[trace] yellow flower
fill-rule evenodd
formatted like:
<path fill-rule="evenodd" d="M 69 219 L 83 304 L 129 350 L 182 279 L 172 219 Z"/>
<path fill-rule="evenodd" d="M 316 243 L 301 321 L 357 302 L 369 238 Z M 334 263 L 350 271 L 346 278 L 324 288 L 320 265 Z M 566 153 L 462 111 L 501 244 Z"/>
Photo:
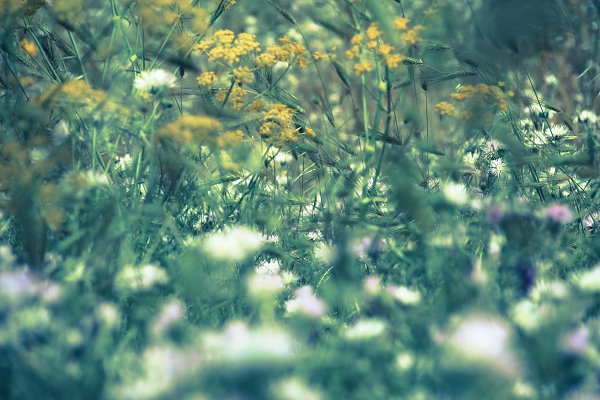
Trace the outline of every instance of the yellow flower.
<path fill-rule="evenodd" d="M 214 71 L 207 71 L 198 76 L 197 79 L 198 84 L 202 86 L 209 86 L 216 82 L 218 78 Z"/>
<path fill-rule="evenodd" d="M 199 144 L 207 140 L 210 140 L 212 135 L 222 129 L 222 125 L 220 121 L 214 118 L 206 116 L 183 115 L 177 120 L 169 123 L 157 131 L 154 136 L 158 139 L 170 139 L 183 144 L 190 144 L 194 143 Z"/>
<path fill-rule="evenodd" d="M 373 23 L 367 28 L 366 33 L 367 37 L 371 40 L 374 40 L 380 37 L 381 33 L 379 30 L 378 25 L 375 23 Z"/>
<path fill-rule="evenodd" d="M 247 67 L 245 66 L 240 66 L 242 67 L 237 67 L 233 69 L 233 75 L 236 83 L 252 83 L 254 80 L 254 75 L 252 71 Z"/>
<path fill-rule="evenodd" d="M 401 30 L 407 30 L 408 28 L 408 24 L 410 21 L 410 19 L 403 17 L 399 17 L 394 20 L 394 25 L 396 29 Z"/>
<path fill-rule="evenodd" d="M 30 55 L 34 57 L 38 54 L 38 49 L 35 43 L 32 42 L 27 39 L 22 39 L 20 42 L 21 47 Z"/>
<path fill-rule="evenodd" d="M 385 57 L 386 66 L 389 68 L 396 68 L 404 61 L 405 57 L 399 54 L 390 54 Z"/>
<path fill-rule="evenodd" d="M 364 73 L 372 71 L 373 67 L 368 61 L 362 61 L 354 65 L 354 69 L 356 73 L 356 74 L 361 75 Z"/>
<path fill-rule="evenodd" d="M 438 112 L 442 115 L 450 116 L 454 115 L 456 111 L 455 106 L 450 103 L 443 101 L 438 103 L 435 107 Z"/>
<path fill-rule="evenodd" d="M 419 31 L 423 30 L 425 28 L 421 25 L 418 25 L 413 28 L 408 30 L 401 35 L 401 38 L 406 42 L 410 44 L 416 44 L 419 40 L 420 39 L 418 35 Z"/>

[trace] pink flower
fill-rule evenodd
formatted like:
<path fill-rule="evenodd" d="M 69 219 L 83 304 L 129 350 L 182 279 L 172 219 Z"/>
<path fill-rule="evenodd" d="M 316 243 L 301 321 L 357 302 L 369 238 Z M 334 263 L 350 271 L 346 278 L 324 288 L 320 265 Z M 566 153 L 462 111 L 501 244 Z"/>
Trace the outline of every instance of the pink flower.
<path fill-rule="evenodd" d="M 325 303 L 314 295 L 312 287 L 307 285 L 300 288 L 295 291 L 295 297 L 292 299 L 286 302 L 286 310 L 290 313 L 297 313 L 314 318 L 319 318 L 325 315 L 326 309 Z"/>
<path fill-rule="evenodd" d="M 563 205 L 557 204 L 552 204 L 546 209 L 545 214 L 547 218 L 555 222 L 562 224 L 566 224 L 574 220 L 573 214 L 569 207 Z"/>

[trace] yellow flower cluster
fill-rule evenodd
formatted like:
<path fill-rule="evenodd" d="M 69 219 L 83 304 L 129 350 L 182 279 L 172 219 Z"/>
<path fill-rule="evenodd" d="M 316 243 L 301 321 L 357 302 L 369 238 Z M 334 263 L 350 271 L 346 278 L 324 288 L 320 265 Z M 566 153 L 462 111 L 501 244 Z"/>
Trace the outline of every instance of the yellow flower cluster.
<path fill-rule="evenodd" d="M 259 132 L 261 136 L 274 145 L 279 147 L 289 142 L 297 141 L 297 130 L 293 124 L 294 110 L 287 106 L 286 105 L 277 103 L 270 106 L 262 118 Z"/>
<path fill-rule="evenodd" d="M 279 61 L 297 65 L 303 69 L 307 67 L 308 63 L 308 58 L 305 46 L 286 37 L 280 37 L 278 45 L 272 45 L 268 46 L 266 51 L 256 57 L 256 62 L 257 66 L 262 67 L 269 68 Z"/>
<path fill-rule="evenodd" d="M 452 116 L 456 113 L 456 109 L 454 105 L 448 102 L 444 101 L 438 103 L 435 107 L 438 112 L 442 115 L 448 116 Z"/>
<path fill-rule="evenodd" d="M 182 144 L 201 144 L 207 141 L 211 141 L 222 128 L 221 122 L 214 118 L 206 116 L 184 115 L 178 119 L 169 123 L 154 133 L 156 139 L 169 139 Z"/>
<path fill-rule="evenodd" d="M 91 88 L 84 80 L 78 79 L 74 79 L 63 83 L 59 85 L 52 85 L 49 90 L 38 98 L 37 102 L 41 104 L 50 104 L 66 102 L 71 104 L 75 103 L 82 106 L 87 105 L 99 105 L 106 102 L 108 97 L 106 92 Z"/>
<path fill-rule="evenodd" d="M 360 33 L 353 36 L 350 42 L 351 46 L 345 53 L 347 60 L 359 60 L 354 66 L 355 71 L 359 76 L 374 69 L 370 62 L 360 59 L 362 51 L 374 52 L 374 54 L 380 57 L 388 68 L 396 68 L 406 59 L 402 54 L 390 44 L 383 41 L 383 35 L 377 23 L 371 23 L 367 28 L 364 33 Z M 401 39 L 407 44 L 416 44 L 419 39 L 418 33 L 425 28 L 419 24 L 409 29 L 409 19 L 404 17 L 394 19 L 394 27 L 399 31 Z"/>
<path fill-rule="evenodd" d="M 38 48 L 36 44 L 31 41 L 27 39 L 23 39 L 19 42 L 22 48 L 25 52 L 33 57 L 35 57 L 38 53 Z"/>
<path fill-rule="evenodd" d="M 260 51 L 260 45 L 256 40 L 254 35 L 247 33 L 241 33 L 237 35 L 231 30 L 224 29 L 215 32 L 213 36 L 209 39 L 203 40 L 196 45 L 195 49 L 200 52 L 206 53 L 211 61 L 220 60 L 224 61 L 229 65 L 239 63 L 242 57 L 252 52 Z"/>
<path fill-rule="evenodd" d="M 250 68 L 245 66 L 241 66 L 233 69 L 232 74 L 233 72 L 234 81 L 239 84 L 246 83 L 252 83 L 254 80 L 254 74 L 250 69 Z"/>
<path fill-rule="evenodd" d="M 414 45 L 420 40 L 419 36 L 419 32 L 425 28 L 421 25 L 416 25 L 410 29 L 408 26 L 410 22 L 410 19 L 403 17 L 399 17 L 394 20 L 394 25 L 396 29 L 402 32 L 400 36 L 406 43 Z"/>
<path fill-rule="evenodd" d="M 216 82 L 218 78 L 215 72 L 213 71 L 206 71 L 199 75 L 196 79 L 197 79 L 197 83 L 201 86 L 210 86 Z"/>
<path fill-rule="evenodd" d="M 239 110 L 243 107 L 246 94 L 246 91 L 239 86 L 233 86 L 230 91 L 227 89 L 220 89 L 215 97 L 218 102 L 224 103 L 226 99 L 231 108 L 235 110 Z"/>
<path fill-rule="evenodd" d="M 500 110 L 507 111 L 508 109 L 508 99 L 515 94 L 511 91 L 504 92 L 501 87 L 496 85 L 480 84 L 475 85 L 468 85 L 460 86 L 456 93 L 451 94 L 452 98 L 458 101 L 462 101 L 476 97 L 482 99 L 487 102 L 492 102 L 496 104 Z"/>

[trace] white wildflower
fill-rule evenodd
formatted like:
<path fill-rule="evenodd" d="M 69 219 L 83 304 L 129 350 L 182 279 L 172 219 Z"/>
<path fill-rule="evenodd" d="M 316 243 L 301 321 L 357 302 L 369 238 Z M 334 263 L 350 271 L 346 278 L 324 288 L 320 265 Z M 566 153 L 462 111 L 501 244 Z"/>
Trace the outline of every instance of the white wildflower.
<path fill-rule="evenodd" d="M 518 372 L 519 366 L 511 347 L 511 331 L 509 326 L 505 322 L 489 316 L 481 316 L 473 315 L 465 318 L 460 321 L 454 330 L 449 334 L 447 342 L 448 348 L 463 357 L 468 361 L 481 362 L 497 368 L 499 370 L 508 374 L 513 374 Z"/>
<path fill-rule="evenodd" d="M 240 262 L 247 258 L 258 250 L 263 246 L 264 240 L 263 236 L 259 233 L 245 226 L 236 226 L 225 230 L 221 232 L 214 233 L 207 238 L 203 244 L 203 250 L 214 259 L 223 261 Z"/>
<path fill-rule="evenodd" d="M 278 400 L 318 400 L 322 399 L 322 395 L 318 392 L 310 387 L 304 382 L 297 378 L 288 378 L 278 382 L 274 385 L 272 390 L 274 395 L 274 398 Z"/>
<path fill-rule="evenodd" d="M 383 334 L 386 328 L 386 323 L 382 320 L 372 318 L 374 319 L 362 319 L 357 321 L 352 325 L 346 328 L 344 332 L 345 338 L 352 341 L 367 340 L 379 336 Z"/>
<path fill-rule="evenodd" d="M 498 177 L 502 175 L 506 172 L 507 168 L 507 164 L 502 158 L 498 159 L 491 160 L 489 170 L 490 173 L 495 176 Z"/>
<path fill-rule="evenodd" d="M 136 267 L 129 265 L 125 266 L 117 275 L 115 279 L 117 287 L 123 290 L 140 290 L 149 289 L 157 285 L 164 284 L 168 281 L 168 277 L 165 271 L 161 268 L 152 264 L 146 264 L 141 266 Z"/>
<path fill-rule="evenodd" d="M 324 302 L 314 295 L 312 287 L 307 285 L 300 288 L 295 291 L 293 299 L 287 301 L 285 305 L 286 307 L 286 311 L 291 314 L 301 314 L 313 318 L 319 318 L 325 315 L 326 310 L 326 306 Z"/>
<path fill-rule="evenodd" d="M 577 117 L 579 121 L 585 123 L 594 124 L 597 122 L 598 118 L 596 114 L 592 111 L 588 110 L 583 110 Z"/>
<path fill-rule="evenodd" d="M 284 285 L 283 281 L 280 275 L 276 273 L 274 274 L 266 274 L 255 272 L 248 277 L 247 284 L 248 291 L 250 295 L 256 298 L 271 298 L 279 293 L 283 289 Z"/>
<path fill-rule="evenodd" d="M 155 70 L 143 71 L 134 79 L 134 87 L 141 92 L 153 92 L 172 87 L 176 84 L 177 80 L 173 74 L 161 69 L 153 69 Z"/>
<path fill-rule="evenodd" d="M 273 275 L 275 275 L 279 273 L 281 269 L 281 266 L 279 260 L 275 259 L 270 259 L 272 260 L 262 260 L 256 268 L 255 271 L 260 274 Z"/>
<path fill-rule="evenodd" d="M 449 182 L 444 184 L 442 188 L 442 192 L 447 201 L 455 205 L 460 206 L 467 204 L 469 197 L 466 189 L 464 185 L 459 183 Z"/>
<path fill-rule="evenodd" d="M 573 278 L 574 282 L 577 287 L 583 291 L 590 292 L 600 292 L 600 265 L 598 265 L 591 270 L 581 273 L 576 274 Z"/>
<path fill-rule="evenodd" d="M 408 370 L 409 369 L 414 365 L 415 359 L 413 355 L 409 352 L 400 352 L 396 357 L 396 365 L 399 370 L 404 371 Z"/>
<path fill-rule="evenodd" d="M 386 290 L 393 298 L 397 300 L 401 303 L 407 305 L 414 305 L 420 303 L 421 299 L 421 295 L 419 291 L 403 286 L 399 286 L 391 285 L 386 288 Z"/>

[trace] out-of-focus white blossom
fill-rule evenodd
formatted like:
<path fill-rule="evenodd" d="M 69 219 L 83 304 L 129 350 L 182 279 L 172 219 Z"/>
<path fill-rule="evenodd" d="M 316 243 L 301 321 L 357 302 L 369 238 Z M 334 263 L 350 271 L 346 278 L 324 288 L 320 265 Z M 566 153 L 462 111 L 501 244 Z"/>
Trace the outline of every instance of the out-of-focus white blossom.
<path fill-rule="evenodd" d="M 210 362 L 217 364 L 224 364 L 234 367 L 243 367 L 255 365 L 262 365 L 266 366 L 279 363 L 286 363 L 292 360 L 296 351 L 292 336 L 286 331 L 278 327 L 272 326 L 249 327 L 241 322 L 230 322 L 222 333 L 206 334 L 203 339 L 205 349 L 210 356 Z"/>
<path fill-rule="evenodd" d="M 520 366 L 514 353 L 511 346 L 511 331 L 509 325 L 503 321 L 490 316 L 471 315 L 464 317 L 458 323 L 454 330 L 449 333 L 446 344 L 449 349 L 466 360 L 474 362 L 481 362 L 493 367 L 502 372 L 512 375 L 518 373 Z"/>
<path fill-rule="evenodd" d="M 591 269 L 591 270 L 580 273 L 575 274 L 573 277 L 573 281 L 576 286 L 583 291 L 590 292 L 600 292 L 600 264 Z"/>
<path fill-rule="evenodd" d="M 182 304 L 177 300 L 171 300 L 163 306 L 160 312 L 154 320 L 151 327 L 151 330 L 154 335 L 159 335 L 165 332 L 176 323 L 181 320 L 184 316 L 185 310 Z"/>
<path fill-rule="evenodd" d="M 255 298 L 268 297 L 272 297 L 277 295 L 284 288 L 284 284 L 280 275 L 276 273 L 274 274 L 268 274 L 255 272 L 248 277 L 247 282 L 248 293 Z"/>
<path fill-rule="evenodd" d="M 421 295 L 419 291 L 403 286 L 388 285 L 386 290 L 392 297 L 401 303 L 407 305 L 414 305 L 420 303 L 421 299 Z"/>
<path fill-rule="evenodd" d="M 117 287 L 123 290 L 140 290 L 149 289 L 157 285 L 164 284 L 169 280 L 165 270 L 153 264 L 146 264 L 141 266 L 136 267 L 129 265 L 122 268 L 115 278 L 115 282 Z"/>
<path fill-rule="evenodd" d="M 307 285 L 296 290 L 294 294 L 294 298 L 286 302 L 286 311 L 291 314 L 301 314 L 313 318 L 319 318 L 325 315 L 326 310 L 326 306 L 324 302 L 314 295 L 312 287 Z"/>
<path fill-rule="evenodd" d="M 449 182 L 442 185 L 442 192 L 444 196 L 448 202 L 458 206 L 462 206 L 468 203 L 469 197 L 467 191 L 464 185 L 459 183 Z"/>
<path fill-rule="evenodd" d="M 245 226 L 237 226 L 228 228 L 221 232 L 217 232 L 210 235 L 204 242 L 202 247 L 205 253 L 214 259 L 223 261 L 240 262 L 244 260 L 257 251 L 264 245 L 264 237 L 259 233 Z"/>
<path fill-rule="evenodd" d="M 143 71 L 134 79 L 134 88 L 143 92 L 151 92 L 173 87 L 177 81 L 176 76 L 162 69 L 155 69 L 153 70 Z"/>
<path fill-rule="evenodd" d="M 322 395 L 317 391 L 310 387 L 303 381 L 297 378 L 288 378 L 278 382 L 274 385 L 272 390 L 274 398 L 278 400 L 318 400 L 322 399 Z"/>
<path fill-rule="evenodd" d="M 346 339 L 354 341 L 365 340 L 371 339 L 377 337 L 381 335 L 385 332 L 386 327 L 386 323 L 379 319 L 370 318 L 372 319 L 361 319 L 357 321 L 352 325 L 346 328 L 344 335 Z"/>

